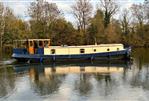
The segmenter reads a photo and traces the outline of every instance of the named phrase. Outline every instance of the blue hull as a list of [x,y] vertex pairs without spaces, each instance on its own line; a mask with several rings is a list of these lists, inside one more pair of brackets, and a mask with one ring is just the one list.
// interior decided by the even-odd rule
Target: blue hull
[[51,55],[35,54],[32,55],[28,54],[21,54],[13,53],[12,57],[18,60],[19,61],[37,61],[35,62],[39,61],[37,62],[47,61],[51,61],[66,60],[78,60],[82,59],[80,60],[88,59],[92,60],[99,59],[103,59],[101,60],[108,59],[128,59],[130,57],[130,53],[131,49],[129,48],[126,49],[121,51],[109,52],[98,53],[86,54],[69,55]]

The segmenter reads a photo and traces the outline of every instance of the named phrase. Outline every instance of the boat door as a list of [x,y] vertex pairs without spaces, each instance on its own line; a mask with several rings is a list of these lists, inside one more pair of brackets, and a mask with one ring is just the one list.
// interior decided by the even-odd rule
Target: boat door
[[29,42],[29,54],[34,54],[34,41],[32,40],[30,41]]

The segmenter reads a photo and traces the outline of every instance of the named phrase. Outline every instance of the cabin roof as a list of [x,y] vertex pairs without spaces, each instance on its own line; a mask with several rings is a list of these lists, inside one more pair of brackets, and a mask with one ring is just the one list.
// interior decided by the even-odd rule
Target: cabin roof
[[112,47],[119,46],[123,47],[123,44],[101,44],[97,45],[89,45],[75,46],[50,46],[50,48],[55,48],[53,49],[60,48],[85,48],[98,47]]

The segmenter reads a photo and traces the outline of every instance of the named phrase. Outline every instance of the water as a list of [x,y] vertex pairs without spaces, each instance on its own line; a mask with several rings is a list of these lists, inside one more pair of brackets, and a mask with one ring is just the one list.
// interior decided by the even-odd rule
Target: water
[[35,64],[29,65],[25,64],[9,65],[5,65],[0,67],[0,100],[11,101],[69,101],[125,101],[149,101],[149,49],[135,49],[133,52],[133,59],[134,57],[133,63],[127,61],[105,62],[90,62],[59,64],[51,64],[47,65],[39,64]]

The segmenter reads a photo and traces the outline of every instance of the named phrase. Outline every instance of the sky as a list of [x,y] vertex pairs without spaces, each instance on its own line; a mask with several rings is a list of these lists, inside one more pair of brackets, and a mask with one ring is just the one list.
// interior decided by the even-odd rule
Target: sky
[[[13,9],[15,15],[21,18],[21,19],[28,20],[29,18],[28,13],[27,15],[28,8],[31,2],[35,2],[35,0],[0,0],[0,2],[2,2],[5,6],[9,6],[12,10]],[[73,5],[74,4],[76,0],[45,0],[52,3],[56,3],[58,7],[63,13],[66,20],[71,22],[73,23],[75,21],[71,13],[72,9],[71,11],[71,5]],[[121,8],[128,8],[134,3],[141,3],[145,1],[143,0],[117,0],[121,6]],[[99,1],[101,0],[91,0],[91,2],[93,6],[94,9],[93,10],[94,12],[99,4]]]

